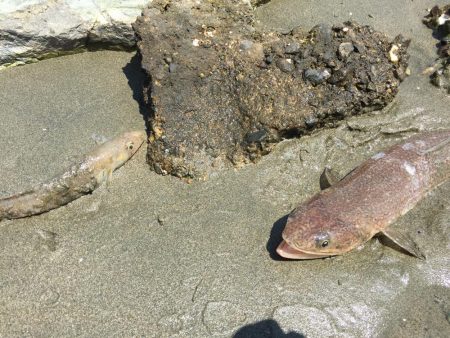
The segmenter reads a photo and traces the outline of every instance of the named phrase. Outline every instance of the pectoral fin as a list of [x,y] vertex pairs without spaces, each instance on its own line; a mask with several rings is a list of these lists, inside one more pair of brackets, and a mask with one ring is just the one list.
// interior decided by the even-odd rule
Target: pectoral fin
[[109,169],[103,169],[96,174],[96,178],[98,185],[105,183],[106,187],[108,187],[112,178],[112,173],[113,171]]
[[112,180],[112,176],[113,170],[109,169],[106,172],[106,179],[105,184],[106,182],[106,186],[108,189]]
[[327,189],[328,188],[334,185],[352,173],[356,168],[353,169],[344,176],[340,177],[336,171],[332,169],[328,166],[326,166],[323,171],[320,177],[320,186],[321,190]]
[[387,228],[380,232],[403,249],[412,255],[420,259],[425,259],[425,256],[420,250],[416,243],[408,236],[401,233],[394,229],[390,228]]
[[321,190],[327,189],[328,188],[340,181],[340,179],[337,175],[331,168],[327,166],[322,173],[320,177],[320,186]]

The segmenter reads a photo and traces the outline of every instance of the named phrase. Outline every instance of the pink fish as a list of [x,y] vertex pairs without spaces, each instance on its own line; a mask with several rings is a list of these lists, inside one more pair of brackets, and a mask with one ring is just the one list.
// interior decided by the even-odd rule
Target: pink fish
[[283,257],[293,259],[312,259],[344,254],[368,241],[376,234],[381,233],[414,256],[424,258],[416,244],[407,236],[396,230],[393,222],[414,207],[428,192],[450,179],[450,129],[432,132],[422,133],[373,156],[358,167],[333,186],[318,193],[292,211],[288,218],[287,223],[282,235],[283,239],[276,252]]

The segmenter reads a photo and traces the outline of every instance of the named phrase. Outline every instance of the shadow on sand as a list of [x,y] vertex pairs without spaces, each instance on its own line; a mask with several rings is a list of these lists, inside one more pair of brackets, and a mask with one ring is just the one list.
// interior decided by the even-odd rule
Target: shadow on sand
[[[141,56],[138,52],[129,60],[131,61],[122,68],[124,73],[127,78],[129,87],[130,87],[133,93],[133,99],[138,103],[139,107],[139,111],[142,116],[145,123],[146,128],[147,132],[150,130],[149,125],[150,121],[151,109],[147,106],[145,102],[143,93],[144,87],[148,87],[149,78],[141,67]],[[148,95],[150,98],[150,93]]]
[[233,336],[233,338],[306,338],[303,334],[295,332],[284,333],[277,322],[271,319],[267,319],[262,321],[251,324],[246,325],[239,329]]
[[271,258],[274,260],[280,261],[283,260],[288,260],[279,256],[276,251],[277,246],[281,243],[282,239],[282,233],[287,221],[288,215],[285,215],[276,221],[273,225],[268,241],[266,245],[266,248],[269,253]]

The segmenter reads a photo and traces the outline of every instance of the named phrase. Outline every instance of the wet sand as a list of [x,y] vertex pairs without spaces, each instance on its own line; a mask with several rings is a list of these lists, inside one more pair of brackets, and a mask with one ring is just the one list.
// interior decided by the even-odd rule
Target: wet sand
[[[398,1],[398,11],[387,1],[361,5],[358,1],[335,2],[315,1],[274,1],[257,9],[261,26],[282,29],[300,23],[306,30],[318,22],[343,22],[350,11],[353,17],[393,36],[400,32],[413,39],[410,49],[411,76],[400,86],[400,92],[388,109],[362,117],[355,117],[333,130],[324,130],[298,140],[285,141],[257,164],[224,172],[206,182],[185,183],[173,177],[163,177],[151,172],[145,162],[145,152],[141,151],[128,163],[114,174],[111,184],[66,206],[39,216],[0,223],[0,336],[60,337],[65,336],[224,337],[363,337],[446,337],[449,329],[450,287],[449,253],[450,183],[443,185],[395,224],[412,236],[427,256],[426,262],[408,256],[374,239],[359,250],[340,257],[304,262],[279,260],[274,253],[287,212],[319,190],[319,175],[326,164],[343,175],[377,151],[419,131],[450,127],[449,96],[431,85],[421,73],[435,58],[434,40],[420,19],[434,3],[427,1]],[[5,196],[51,178],[100,141],[127,130],[144,128],[143,110],[139,108],[139,67],[134,54],[119,52],[95,52],[68,56],[0,71],[0,145],[0,196]]]

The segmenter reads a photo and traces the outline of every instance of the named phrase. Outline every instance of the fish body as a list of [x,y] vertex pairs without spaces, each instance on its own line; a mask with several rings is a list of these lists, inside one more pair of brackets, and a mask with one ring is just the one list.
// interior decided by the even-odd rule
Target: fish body
[[90,153],[85,156],[84,159],[70,167],[66,172],[47,183],[38,186],[30,190],[4,198],[0,198],[0,221],[3,219],[12,219],[26,217],[46,212],[64,205],[86,194],[89,194],[103,183],[109,180],[113,171],[121,166],[133,156],[146,139],[146,133],[143,131],[135,131],[125,133],[99,146]]
[[395,220],[409,211],[431,190],[450,179],[450,129],[432,132],[422,133],[373,156],[351,172],[339,182],[329,188],[318,193],[292,211],[288,218],[287,223],[282,235],[283,241],[276,250],[280,256],[293,259],[311,259],[343,254],[366,242],[378,233],[382,233],[406,250],[418,257],[423,256],[413,242],[390,226]]

